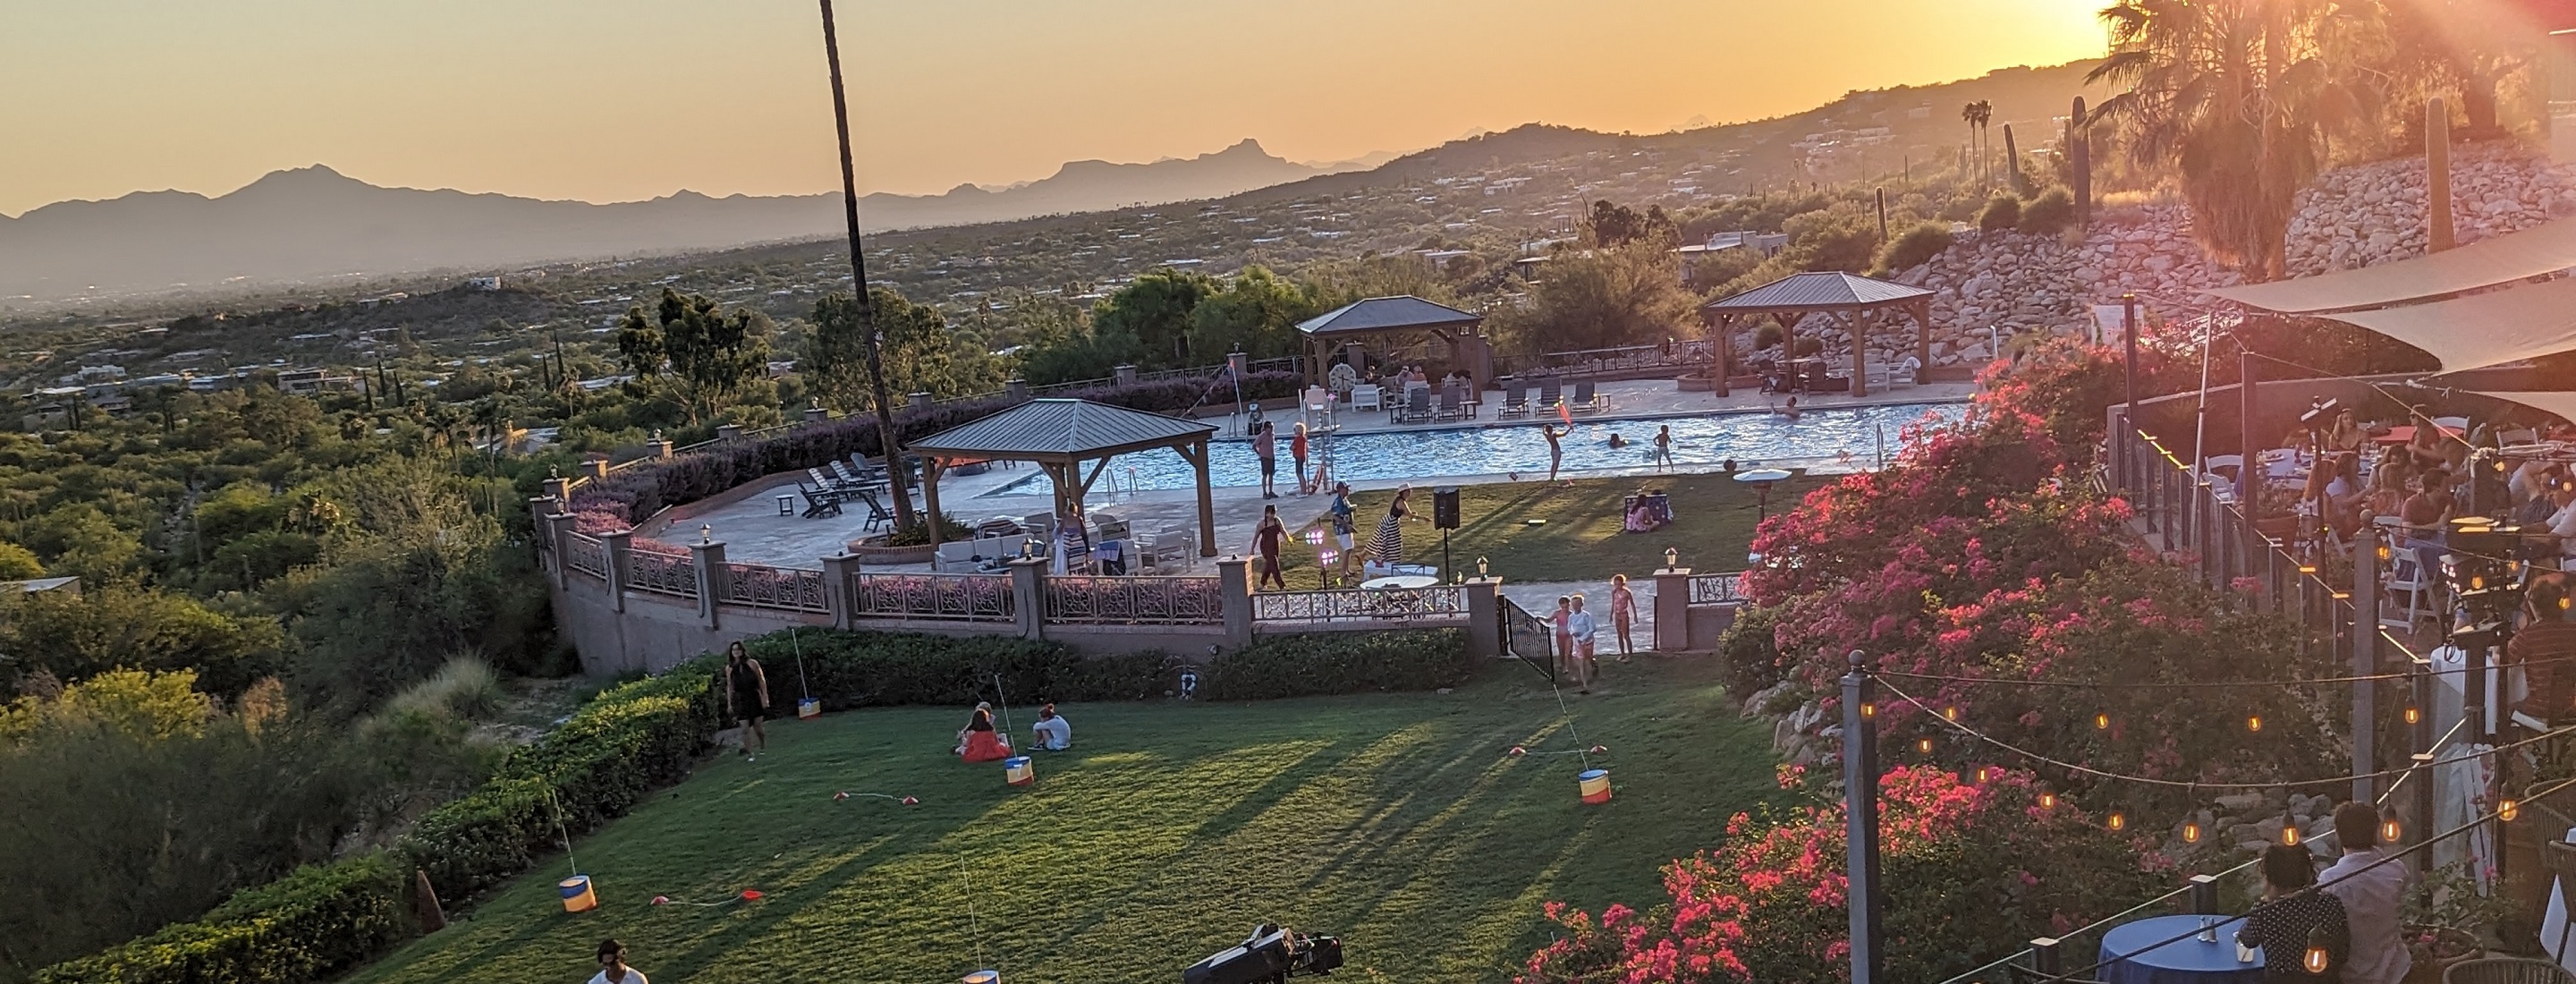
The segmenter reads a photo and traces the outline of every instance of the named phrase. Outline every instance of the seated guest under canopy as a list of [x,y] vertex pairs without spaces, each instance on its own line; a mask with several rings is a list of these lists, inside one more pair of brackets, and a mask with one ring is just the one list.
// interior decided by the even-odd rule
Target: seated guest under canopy
[[1068,721],[1056,712],[1055,705],[1048,703],[1040,708],[1038,720],[1032,724],[1033,747],[1039,750],[1060,751],[1069,749],[1071,729]]
[[955,752],[968,762],[982,762],[999,760],[1010,757],[1011,751],[1005,739],[996,732],[990,703],[979,702],[970,716],[969,722],[958,734]]

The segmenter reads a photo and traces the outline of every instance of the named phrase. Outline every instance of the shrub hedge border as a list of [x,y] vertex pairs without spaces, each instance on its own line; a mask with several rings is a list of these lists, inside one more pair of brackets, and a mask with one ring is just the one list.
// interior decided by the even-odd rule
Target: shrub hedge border
[[[171,925],[143,938],[38,971],[30,984],[302,984],[342,974],[417,935],[410,871],[418,868],[449,899],[470,897],[530,869],[542,853],[626,813],[654,789],[683,779],[712,741],[720,711],[713,685],[720,658],[706,654],[662,674],[603,690],[552,732],[510,754],[492,777],[473,792],[430,811],[397,846],[298,870],[278,881],[240,891],[197,921]],[[806,686],[831,709],[908,704],[963,704],[980,697],[995,676],[1025,700],[1097,701],[1147,699],[1167,690],[1181,663],[1161,653],[1083,656],[1056,642],[816,629],[754,637],[746,646],[765,665],[775,717],[790,713]],[[1228,700],[1434,688],[1465,682],[1478,668],[1459,629],[1293,635],[1264,639],[1213,663],[1201,692],[1205,699]],[[794,661],[802,653],[803,685]]]

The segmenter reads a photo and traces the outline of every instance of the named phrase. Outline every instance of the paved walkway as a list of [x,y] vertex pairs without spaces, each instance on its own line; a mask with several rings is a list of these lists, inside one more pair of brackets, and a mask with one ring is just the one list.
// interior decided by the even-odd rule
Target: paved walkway
[[[781,509],[778,498],[796,494],[793,479],[783,479],[728,503],[699,509],[681,507],[659,522],[645,524],[638,535],[674,542],[695,542],[701,524],[726,545],[730,561],[810,569],[866,534],[864,505],[845,510],[840,516],[804,519],[801,499]],[[1001,462],[982,475],[946,475],[941,482],[942,503],[952,515],[971,525],[995,517],[1023,518],[1050,510],[1052,501],[1044,494],[990,493],[1043,474],[1030,464]],[[1762,410],[1771,398],[1755,393],[1718,398],[1706,393],[1681,393],[1670,379],[1601,384],[1614,410],[1588,421],[1646,419]],[[1264,501],[1251,487],[1217,487],[1213,496],[1218,554],[1247,554],[1265,505],[1276,504],[1290,530],[1301,530],[1324,518],[1330,499],[1321,495]],[[1085,505],[1096,521],[1103,513],[1126,520],[1139,535],[1195,536],[1198,502],[1193,490],[1095,491]],[[1961,401],[1975,390],[1971,384],[1933,384],[1902,388],[1857,401],[1847,396],[1802,397],[1801,408]],[[1418,475],[1400,480],[1353,482],[1355,489],[1366,491],[1406,484],[1477,484],[1521,480],[1516,474]],[[1869,465],[1866,455],[1849,463],[1831,457],[1764,463],[1799,468],[1813,474],[1846,473]],[[1387,425],[1381,415],[1368,414],[1342,420],[1343,433],[1431,428],[1436,425]],[[1567,470],[1565,477],[1612,477],[1650,473],[1650,468]],[[887,565],[870,570],[927,572],[931,565]],[[1196,573],[1213,573],[1212,562],[1191,558]],[[1607,598],[1605,583],[1592,596]]]

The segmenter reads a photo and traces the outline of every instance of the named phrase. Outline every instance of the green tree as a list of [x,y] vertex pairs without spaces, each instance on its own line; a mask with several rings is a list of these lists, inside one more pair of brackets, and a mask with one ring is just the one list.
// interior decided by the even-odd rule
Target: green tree
[[5,541],[0,541],[0,580],[24,580],[45,577],[44,570],[35,554],[23,546]]
[[1305,287],[1259,266],[1249,266],[1221,291],[1204,298],[1193,311],[1189,348],[1207,358],[1242,350],[1257,359],[1297,354],[1301,347],[1295,325],[1323,311]]
[[1496,330],[1514,349],[1531,352],[1575,350],[1657,342],[1684,333],[1697,299],[1679,285],[1678,259],[1666,243],[1649,241],[1618,248],[1555,254],[1543,279],[1531,288],[1529,305],[1496,311]]
[[254,613],[228,614],[183,596],[119,585],[88,589],[78,596],[53,591],[0,599],[0,678],[0,687],[13,687],[37,674],[74,683],[117,668],[196,672],[201,685],[214,693],[232,694],[277,671],[282,637],[274,620]]
[[2125,88],[2104,102],[2096,116],[2119,122],[2134,161],[2175,173],[2198,243],[2214,257],[2256,278],[2277,279],[2285,273],[2285,238],[2296,194],[2322,167],[2329,137],[2359,117],[2370,101],[2365,86],[2351,84],[2329,47],[2343,32],[2352,4],[2321,0],[2217,0],[2195,3],[2125,0],[2100,12],[2112,35],[2112,53],[2086,77]]
[[1663,211],[1659,205],[1651,205],[1644,213],[1604,200],[1596,201],[1582,225],[1583,239],[1590,244],[1603,247],[1618,247],[1643,240],[1660,240],[1678,237],[1678,227]]
[[734,392],[765,371],[771,326],[766,314],[741,308],[724,314],[714,299],[692,294],[685,297],[666,287],[650,319],[641,305],[629,308],[616,339],[623,366],[639,378],[671,377],[677,383],[688,418],[692,423],[711,417]]
[[1135,281],[1102,300],[1094,310],[1092,321],[1094,335],[1104,337],[1124,336],[1133,339],[1148,367],[1169,367],[1214,360],[1223,353],[1191,353],[1187,342],[1197,304],[1220,289],[1215,280],[1202,274],[1160,268],[1140,275]]
[[[876,328],[883,340],[882,367],[890,394],[925,392],[944,397],[990,392],[1001,387],[1004,366],[988,353],[953,336],[943,315],[932,307],[913,304],[894,289],[880,286],[870,288]],[[800,372],[827,401],[850,412],[874,412],[873,390],[866,374],[866,342],[858,330],[858,307],[850,296],[834,294],[818,300],[813,312],[813,331]]]

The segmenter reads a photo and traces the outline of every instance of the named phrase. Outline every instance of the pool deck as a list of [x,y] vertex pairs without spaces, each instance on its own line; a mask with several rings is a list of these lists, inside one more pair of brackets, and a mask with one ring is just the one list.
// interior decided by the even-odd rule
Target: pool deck
[[[803,519],[801,503],[782,516],[776,504],[778,494],[794,494],[792,480],[703,511],[676,510],[677,519],[647,524],[638,534],[678,542],[695,540],[695,527],[702,524],[727,545],[728,561],[818,570],[822,558],[840,553],[845,543],[866,535],[864,506],[835,517]],[[1577,416],[1577,420],[1634,420],[1764,411],[1774,398],[1756,393],[1719,398],[1703,392],[1681,393],[1670,379],[1605,383],[1600,388],[1612,406],[1608,412]],[[1255,487],[1216,487],[1213,496],[1218,554],[1246,554],[1266,504],[1278,504],[1283,521],[1294,531],[1312,525],[1325,516],[1329,495],[1295,496],[1283,464],[1281,499],[1264,501]],[[1017,518],[1050,510],[1047,494],[986,494],[1039,473],[1027,463],[999,463],[985,474],[942,478],[942,505],[969,525],[1000,515]],[[1191,533],[1197,528],[1195,490],[1095,491],[1085,504],[1095,519],[1104,512],[1128,521],[1138,534]],[[1961,401],[1974,394],[1974,384],[1929,384],[1856,399],[1844,395],[1801,398],[1801,410]],[[1403,484],[1480,484],[1531,479],[1527,474],[1439,474],[1352,483],[1359,490],[1391,488]],[[1460,423],[1389,425],[1378,413],[1341,421],[1341,434],[1456,428]],[[1763,463],[1821,473],[1845,473],[1870,465],[1867,455],[1849,463],[1833,457]],[[1652,474],[1652,468],[1626,467],[1565,472],[1563,477],[1610,477]],[[870,566],[887,572],[927,572],[931,565]],[[1196,560],[1193,573],[1214,573],[1213,561]],[[1462,426],[1494,424],[1489,414]],[[669,526],[680,526],[686,534],[665,533]]]
[[[1662,419],[1771,411],[1784,404],[1785,397],[1742,389],[1724,398],[1705,391],[1684,392],[1671,380],[1636,380],[1602,383],[1598,393],[1609,404],[1606,410],[1572,415],[1575,422]],[[1339,414],[1338,433],[1345,435],[1482,427],[1535,425],[1559,419],[1534,407],[1529,415],[1497,420],[1500,396],[1489,391],[1476,419],[1396,424],[1382,411]],[[1974,383],[1933,383],[1892,389],[1857,399],[1842,393],[1800,396],[1799,409],[1808,410],[1966,401],[1979,390]],[[1220,426],[1220,438],[1239,438],[1243,417],[1205,418]],[[1292,409],[1285,417],[1275,411],[1264,415],[1284,428],[1298,418]]]

